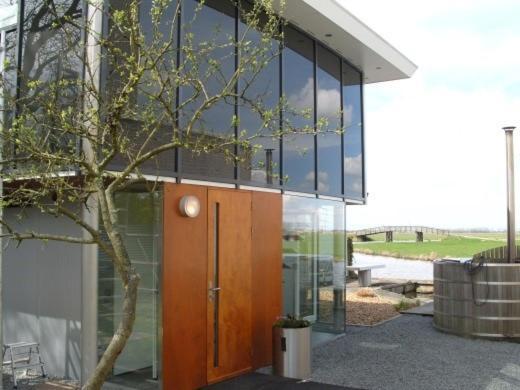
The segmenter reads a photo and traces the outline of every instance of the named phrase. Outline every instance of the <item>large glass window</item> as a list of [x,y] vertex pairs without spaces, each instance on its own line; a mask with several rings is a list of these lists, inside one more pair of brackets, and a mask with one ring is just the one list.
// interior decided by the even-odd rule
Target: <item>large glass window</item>
[[345,302],[344,298],[345,284],[345,205],[341,202],[285,195],[283,199],[283,291],[284,313],[308,319],[313,323],[313,330],[318,332],[339,333],[344,332],[345,322]]
[[[116,204],[124,242],[133,265],[137,270],[141,277],[138,293],[136,315],[134,330],[123,351],[116,361],[110,382],[126,386],[138,385],[145,381],[150,387],[150,380],[158,378],[159,347],[160,313],[160,274],[162,235],[162,198],[160,192],[124,192],[116,194]],[[123,292],[121,283],[111,260],[101,249],[99,255],[98,310],[98,351],[103,353],[111,339],[121,318]]]
[[[279,113],[277,109],[280,97],[280,60],[279,56],[280,42],[272,38],[270,47],[262,47],[262,32],[247,26],[247,13],[251,11],[247,3],[242,1],[241,16],[239,30],[239,53],[249,60],[245,73],[240,80],[239,93],[244,95],[239,100],[239,134],[245,133],[246,137],[254,137],[246,148],[242,148],[240,156],[240,181],[267,185],[279,184],[280,175],[279,171],[280,143],[277,133],[279,129]],[[263,26],[264,21],[260,22],[260,31]],[[262,67],[263,62],[267,64]]]
[[[20,82],[20,96],[29,97],[30,104],[23,105],[23,109],[29,111],[42,134],[42,140],[46,139],[48,143],[45,147],[55,150],[63,148],[70,148],[74,151],[77,144],[70,134],[56,134],[52,122],[52,116],[55,110],[63,110],[72,107],[74,113],[80,106],[79,81],[82,76],[82,60],[81,29],[76,22],[81,19],[82,9],[82,2],[78,0],[63,0],[51,2],[36,0],[25,0],[23,10],[23,54],[21,63]],[[51,115],[48,119],[45,114],[50,111]]]
[[362,113],[361,74],[344,61],[343,66],[343,97],[344,101],[343,105],[344,125],[344,149],[345,197],[356,199],[364,199],[363,166],[363,132]]
[[[159,146],[173,141],[178,135],[177,127],[175,123],[176,85],[173,81],[173,71],[176,67],[177,49],[177,33],[176,2],[162,2],[142,1],[139,5],[139,21],[146,48],[140,52],[140,63],[147,68],[154,62],[153,71],[147,70],[140,79],[128,101],[128,109],[123,112],[123,126],[119,129],[120,137],[117,141],[125,145],[123,152],[115,156],[109,168],[114,170],[121,169],[141,153],[145,153]],[[127,57],[133,56],[127,36],[121,33],[121,29],[110,16],[108,22],[108,35],[115,46],[105,50],[105,64],[107,68],[107,88],[111,94],[119,94],[127,85],[128,76]],[[176,158],[174,149],[170,149],[147,161],[138,168],[142,173],[169,176],[176,170]],[[109,16],[118,11],[129,12],[129,0],[109,0]],[[106,137],[106,142],[110,142],[111,137]],[[110,153],[110,146],[105,152]]]
[[[284,69],[283,76],[284,95],[288,106],[284,113],[285,129],[283,147],[283,179],[286,187],[296,191],[309,192],[315,191],[314,134],[304,134],[314,126],[314,42],[309,37],[288,26],[284,31],[285,46],[283,56]],[[294,130],[294,135],[286,133]]]
[[341,195],[342,191],[341,164],[341,81],[340,59],[334,54],[320,45],[317,45],[317,113],[319,128],[319,132],[317,137],[318,151],[318,191],[323,194],[336,195]]
[[[184,75],[194,80],[181,88],[181,98],[185,105],[182,110],[180,120],[184,133],[184,142],[189,144],[191,150],[202,151],[202,153],[193,152],[187,149],[182,150],[182,169],[184,174],[214,178],[234,179],[234,147],[214,149],[216,145],[221,145],[234,138],[235,98],[220,99],[215,103],[208,103],[211,98],[221,93],[235,71],[235,32],[236,10],[232,1],[222,0],[206,0],[203,7],[199,7],[200,3],[195,0],[185,0],[183,8],[182,23],[183,27],[182,36],[184,48],[182,64]],[[197,116],[191,133],[186,132],[187,123]],[[208,154],[202,150],[214,150]]]
[[[166,142],[177,136],[181,136],[185,145],[177,156],[172,152],[163,154],[147,164],[144,172],[168,176],[173,171],[186,178],[233,182],[270,187],[279,185],[288,190],[364,200],[363,165],[362,80],[360,72],[308,35],[289,25],[285,26],[282,56],[278,57],[280,46],[276,38],[271,38],[267,51],[257,51],[267,42],[262,35],[263,19],[250,27],[246,15],[253,2],[226,0],[183,0],[180,30],[168,21],[175,18],[173,5],[166,9],[159,29],[154,29],[151,22],[152,3],[141,2],[140,20],[148,45],[154,30],[167,43],[172,41],[171,50],[161,65],[167,78],[172,68],[177,66],[182,76],[164,91],[170,95],[163,99],[179,109],[178,117],[159,119],[166,111],[148,102],[147,92],[157,92],[157,84],[153,77],[145,76],[136,93],[135,102],[138,106],[135,117],[125,119],[127,131],[142,131],[145,136],[148,129],[140,129],[139,115],[144,114],[149,118],[156,118],[155,128],[162,128],[149,145]],[[234,75],[236,63],[251,55],[256,58],[239,77],[238,85],[227,84]],[[224,99],[217,97],[227,85],[232,94],[237,89],[238,94]],[[110,0],[112,4],[123,8],[126,0]],[[277,111],[281,92],[284,105],[282,112]],[[118,75],[109,75],[110,83],[114,83]],[[279,129],[285,131],[280,141]],[[264,68],[259,67],[260,62],[267,64]]]
[[[17,35],[16,28],[18,9],[18,4],[0,3],[0,74],[1,78],[0,93],[0,108],[2,112],[0,116],[2,130],[9,129],[12,123],[12,118],[14,107],[14,100],[16,93],[16,59]],[[0,151],[3,159],[11,159],[13,150],[13,144],[3,141]]]

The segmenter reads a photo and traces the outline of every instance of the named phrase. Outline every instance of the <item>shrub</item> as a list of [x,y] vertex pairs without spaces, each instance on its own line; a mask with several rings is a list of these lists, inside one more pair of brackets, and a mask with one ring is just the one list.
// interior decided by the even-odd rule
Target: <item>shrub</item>
[[274,327],[283,328],[289,328],[293,329],[298,328],[305,328],[311,326],[311,324],[309,321],[302,319],[294,317],[296,316],[287,315],[287,317],[282,317],[277,320],[274,324]]

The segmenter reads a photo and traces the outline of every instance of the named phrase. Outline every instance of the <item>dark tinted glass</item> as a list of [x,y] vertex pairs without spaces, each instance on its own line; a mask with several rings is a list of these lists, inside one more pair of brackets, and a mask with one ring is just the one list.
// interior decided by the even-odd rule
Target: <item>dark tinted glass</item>
[[313,126],[314,106],[314,71],[313,60],[314,54],[313,41],[293,28],[287,27],[284,32],[285,46],[283,55],[284,69],[283,77],[284,95],[287,100],[288,108],[284,113],[284,122],[289,122],[295,130],[294,134],[284,134],[283,167],[284,184],[290,189],[303,192],[315,190],[314,153],[314,134],[304,134],[305,128]]
[[341,195],[342,190],[341,169],[341,100],[340,59],[330,51],[318,45],[317,48],[317,111],[318,123],[320,123],[317,140],[318,146],[318,191],[323,194],[337,195]]
[[[235,66],[235,8],[232,2],[227,0],[205,1],[204,6],[197,12],[199,2],[194,0],[185,0],[183,8],[183,44],[193,50],[194,60],[190,59],[185,51],[182,65],[186,75],[192,75],[193,81],[181,89],[181,98],[186,104],[181,113],[180,120],[181,128],[185,129],[196,113],[207,101],[198,81],[202,83],[209,99],[221,93],[234,72]],[[230,98],[224,100],[220,99],[202,110],[199,118],[195,120],[192,131],[185,134],[185,141],[192,145],[190,149],[196,149],[202,153],[193,153],[185,149],[182,153],[182,169],[184,174],[214,178],[234,178],[233,147],[215,149],[216,145],[222,145],[227,142],[232,142],[234,135],[233,119],[235,112],[235,100]],[[204,152],[205,147],[215,150],[209,153]],[[191,43],[187,37],[192,37]]]
[[[2,80],[2,102],[3,106],[2,121],[2,128],[7,129],[11,127],[14,110],[14,102],[16,95],[16,58],[17,36],[16,31],[8,31],[5,36],[5,56],[3,65]],[[12,143],[6,142],[3,146],[3,155],[6,160],[12,157],[13,147]]]
[[240,80],[239,92],[243,94],[244,98],[239,99],[239,134],[244,134],[245,137],[253,137],[248,145],[242,148],[240,156],[240,181],[271,185],[279,183],[280,174],[279,170],[280,144],[277,132],[279,128],[279,113],[277,109],[280,97],[280,59],[279,55],[280,42],[273,38],[269,47],[261,42],[262,32],[247,26],[247,20],[246,13],[251,10],[247,3],[243,2],[241,8],[241,21],[239,27],[239,50],[242,60],[251,63],[254,58],[259,65],[266,60],[267,65],[263,67],[246,67],[247,71]]
[[[24,2],[23,27],[23,54],[21,66],[20,95],[24,97],[29,97],[30,104],[24,104],[23,109],[29,111],[42,132],[42,139],[48,140],[48,146],[52,151],[61,148],[75,148],[75,141],[67,134],[56,134],[50,126],[44,126],[53,120],[46,117],[45,106],[60,110],[72,107],[80,108],[78,81],[82,76],[82,60],[81,29],[77,23],[69,22],[69,18],[77,22],[81,18],[82,2],[78,0],[64,0],[51,2],[38,0],[28,0]],[[59,81],[60,86],[56,88]]]
[[363,145],[362,103],[361,96],[361,74],[346,63],[343,63],[343,78],[344,118],[344,142],[345,154],[344,158],[345,180],[345,196],[350,198],[359,199],[364,198],[363,167],[363,155],[362,157]]
[[[110,168],[115,170],[124,168],[132,158],[171,141],[178,135],[175,124],[176,86],[173,81],[173,71],[176,67],[177,45],[176,2],[168,2],[163,6],[160,2],[142,1],[139,5],[139,23],[147,49],[141,52],[141,64],[154,63],[153,71],[145,71],[129,100],[128,109],[124,113],[123,125],[120,131],[126,142],[125,151],[113,158]],[[128,39],[109,17],[109,36],[118,51],[107,51],[108,73],[107,85],[111,93],[118,94],[127,84],[127,61],[124,57],[132,55]],[[170,149],[143,163],[139,168],[140,172],[153,175],[171,175],[175,170],[175,149]],[[110,13],[128,10],[130,0],[110,0]],[[154,25],[152,12],[158,22]]]

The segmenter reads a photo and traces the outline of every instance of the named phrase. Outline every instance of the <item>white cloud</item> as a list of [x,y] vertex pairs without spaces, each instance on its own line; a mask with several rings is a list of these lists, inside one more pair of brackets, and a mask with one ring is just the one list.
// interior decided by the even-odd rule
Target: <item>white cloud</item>
[[341,111],[340,105],[341,101],[341,95],[339,90],[333,89],[318,89],[317,97],[318,99],[318,115],[321,117],[325,117],[329,119],[329,121],[335,121],[339,119]]
[[[318,187],[320,191],[324,192],[328,192],[330,189],[329,179],[329,175],[328,173],[323,171],[319,171],[318,174]],[[305,177],[305,182],[307,183],[305,186],[307,189],[309,184],[313,185],[315,178],[315,176],[314,171],[310,171]]]
[[301,89],[296,93],[291,94],[288,99],[288,103],[290,107],[302,110],[308,109],[313,107],[314,97],[314,83],[312,78],[309,78],[305,84],[302,89]]
[[360,153],[359,155],[358,155],[354,157],[346,157],[344,160],[344,167],[345,173],[351,175],[360,176],[360,175],[362,171],[362,157]]
[[[342,0],[347,8],[418,64],[420,70],[409,80],[368,85],[365,93],[368,205],[349,207],[348,228],[387,224],[420,224],[451,228],[462,227],[504,228],[506,223],[505,164],[504,134],[500,129],[504,124],[520,125],[520,50],[520,24],[514,22],[500,27],[497,14],[505,19],[519,3],[508,0],[486,1],[482,0],[438,1],[425,6],[422,2],[407,0],[384,2],[372,0]],[[520,140],[516,140],[515,155],[519,172]],[[520,185],[517,186],[517,204],[520,204]]]
[[[340,109],[341,95],[339,90],[335,89],[331,89],[319,88],[317,92],[317,96],[319,104],[319,115],[327,118],[330,120],[334,120],[338,118],[340,114]],[[296,93],[291,94],[288,99],[288,103],[290,107],[300,110],[305,110],[313,107],[314,103],[314,82],[312,78],[309,78],[303,87]]]
[[352,104],[350,104],[345,107],[344,108],[344,119],[345,127],[347,127],[347,128],[352,125],[353,119],[353,112],[354,108]]

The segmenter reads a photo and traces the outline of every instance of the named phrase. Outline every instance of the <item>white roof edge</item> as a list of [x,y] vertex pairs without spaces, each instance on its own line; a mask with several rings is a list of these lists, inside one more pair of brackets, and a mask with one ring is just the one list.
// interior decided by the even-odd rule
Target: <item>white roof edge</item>
[[[373,30],[366,24],[350,12],[337,0],[328,0],[333,2],[336,6],[340,8],[345,15],[355,21],[363,31],[357,36],[349,31],[349,33],[357,38],[361,41],[366,37],[366,40],[376,45],[381,49],[387,52],[386,54],[402,65],[402,68],[408,70],[405,72],[410,78],[418,67],[417,65],[376,32]],[[316,0],[305,0],[311,3],[318,3]],[[379,48],[377,47],[370,47],[375,51]]]
[[311,35],[317,40],[332,48],[357,67],[364,73],[365,83],[370,83],[410,78],[416,70],[418,66],[350,12],[336,0],[285,0],[285,9],[281,9],[279,1],[274,3],[286,19]]

